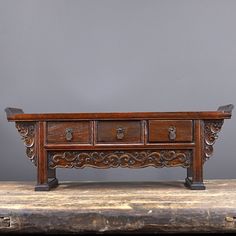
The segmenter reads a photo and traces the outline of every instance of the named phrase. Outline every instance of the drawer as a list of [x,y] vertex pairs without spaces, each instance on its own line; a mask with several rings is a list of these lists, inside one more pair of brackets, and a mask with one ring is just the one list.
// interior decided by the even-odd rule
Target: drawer
[[97,124],[97,140],[96,138],[97,143],[102,143],[106,144],[113,143],[122,143],[120,144],[128,143],[126,144],[133,143],[139,143],[143,142],[143,129],[142,122],[140,121],[98,121]]
[[91,126],[89,121],[79,121],[77,122],[47,122],[47,142],[50,143],[67,144],[65,143],[71,144],[69,143],[80,144],[87,144],[91,143]]
[[151,120],[149,121],[148,130],[148,138],[149,142],[192,142],[193,138],[193,133],[192,120]]

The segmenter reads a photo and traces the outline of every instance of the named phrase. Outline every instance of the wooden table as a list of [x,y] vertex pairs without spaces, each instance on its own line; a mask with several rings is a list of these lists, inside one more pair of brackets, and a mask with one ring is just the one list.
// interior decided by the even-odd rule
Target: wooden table
[[236,180],[208,180],[205,182],[207,187],[205,191],[190,191],[182,187],[182,181],[169,182],[117,183],[71,182],[63,182],[54,190],[47,192],[38,192],[32,191],[34,184],[33,182],[0,182],[0,233],[13,232],[24,233],[22,232],[54,233],[58,232],[65,233],[83,233],[94,232],[98,233],[117,232],[121,233],[154,232],[158,233],[163,232],[236,232]]
[[185,185],[191,189],[196,190],[201,190],[205,189],[203,178],[203,166],[205,162],[213,153],[213,148],[224,121],[224,119],[230,119],[234,105],[230,104],[225,106],[220,106],[217,111],[173,112],[137,112],[115,113],[56,113],[24,114],[23,110],[15,108],[5,108],[8,121],[15,122],[17,129],[21,136],[26,147],[26,154],[37,168],[37,184],[34,190],[41,191],[47,191],[58,185],[58,180],[56,177],[56,168],[82,168],[86,167],[103,168],[142,168],[150,166],[159,168],[166,167],[182,167],[187,169],[187,176],[185,180]]

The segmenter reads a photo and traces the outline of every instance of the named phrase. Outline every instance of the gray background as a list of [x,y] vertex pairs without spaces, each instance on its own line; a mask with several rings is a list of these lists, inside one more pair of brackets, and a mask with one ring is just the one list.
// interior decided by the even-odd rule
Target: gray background
[[[25,112],[33,113],[48,112],[95,112],[130,111],[175,111],[216,110],[218,106],[230,103],[236,103],[235,87],[236,63],[236,1],[224,0],[220,1],[182,0],[163,1],[153,0],[85,0],[72,1],[0,0],[0,148],[1,152],[0,173],[0,180],[35,180],[37,171],[25,156],[25,148],[12,122],[8,123],[3,109],[8,106],[23,108]],[[92,180],[108,181],[181,179],[185,178],[185,169],[179,168],[162,169],[148,168],[139,170],[119,169],[100,170],[88,168],[81,170],[58,170],[59,180]],[[234,151],[235,139],[235,125],[236,117],[233,113],[232,120],[226,120],[218,141],[215,146],[215,155],[206,163],[204,172],[205,178],[236,178],[236,160]]]

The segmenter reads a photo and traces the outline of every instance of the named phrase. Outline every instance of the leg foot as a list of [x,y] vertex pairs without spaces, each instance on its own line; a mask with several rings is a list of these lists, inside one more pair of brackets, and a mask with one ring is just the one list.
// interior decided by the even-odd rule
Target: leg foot
[[56,178],[54,178],[46,184],[37,184],[35,187],[35,191],[49,191],[49,190],[58,186],[58,179]]
[[205,190],[205,186],[204,186],[203,182],[191,182],[193,181],[188,178],[186,178],[185,181],[185,186],[191,189],[192,190]]

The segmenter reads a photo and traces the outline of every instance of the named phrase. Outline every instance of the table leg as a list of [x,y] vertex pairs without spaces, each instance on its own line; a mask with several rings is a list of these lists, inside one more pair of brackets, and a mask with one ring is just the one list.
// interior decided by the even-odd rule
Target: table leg
[[193,154],[191,167],[187,171],[187,177],[185,180],[185,186],[186,186],[193,190],[204,190],[205,188],[203,181],[203,154],[202,136],[203,138],[202,131],[203,133],[202,125],[202,121],[200,120],[196,120],[194,124],[195,135],[194,140],[195,138],[195,147],[193,150]]
[[[38,131],[37,143],[38,151],[37,173],[37,184],[35,187],[35,191],[48,191],[52,188],[57,186],[58,184],[58,180],[56,179],[55,172],[50,172],[48,169],[47,157],[47,153],[45,149],[44,150],[45,130],[45,122],[39,122],[37,127]],[[52,178],[49,182],[48,178],[49,178],[52,177]]]

